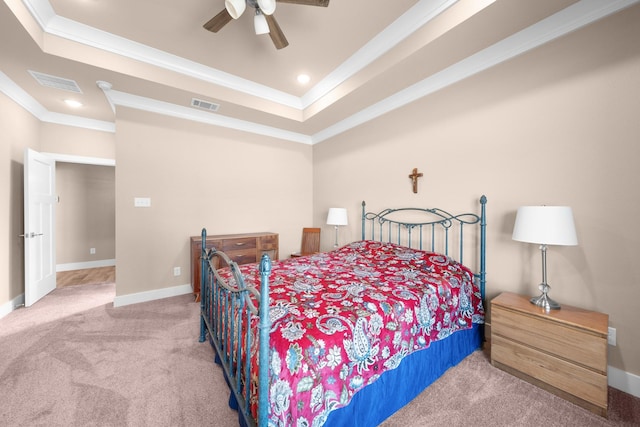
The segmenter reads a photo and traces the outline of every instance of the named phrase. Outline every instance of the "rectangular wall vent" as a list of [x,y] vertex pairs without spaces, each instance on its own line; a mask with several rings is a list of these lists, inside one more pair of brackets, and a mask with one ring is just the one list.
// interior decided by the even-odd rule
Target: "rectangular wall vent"
[[191,106],[197,108],[207,110],[212,112],[216,112],[219,109],[220,105],[207,101],[201,100],[194,98],[193,98],[191,102]]
[[82,93],[81,89],[76,82],[72,80],[50,75],[29,70],[29,72],[40,84],[44,86],[68,91],[78,93]]

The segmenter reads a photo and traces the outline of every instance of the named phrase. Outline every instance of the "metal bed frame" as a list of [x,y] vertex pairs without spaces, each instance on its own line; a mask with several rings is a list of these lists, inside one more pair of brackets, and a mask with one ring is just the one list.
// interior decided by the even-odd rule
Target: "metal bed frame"
[[[480,224],[479,261],[479,272],[473,275],[479,283],[483,304],[485,295],[486,275],[486,195],[480,198],[481,211],[480,215],[469,213],[455,215],[438,208],[410,208],[386,209],[378,213],[366,212],[366,203],[362,201],[362,240],[366,239],[366,224],[370,226],[370,240],[384,241],[402,244],[411,248],[413,244],[417,244],[418,249],[434,251],[438,250],[446,256],[450,256],[450,250],[454,243],[453,238],[454,231],[458,231],[458,252],[456,260],[462,264],[464,259],[464,225]],[[418,222],[397,221],[394,217],[394,213],[412,214],[418,218],[424,218]],[[437,248],[438,229],[442,235],[442,240]]]
[[[206,229],[202,228],[202,237],[200,342],[206,341],[207,335],[216,355],[216,361],[220,363],[232,393],[230,399],[238,408],[240,425],[251,427],[268,426],[269,360],[269,332],[271,327],[269,315],[269,277],[271,270],[271,259],[264,253],[259,264],[260,290],[246,286],[237,264],[224,253],[213,248],[206,249]],[[483,305],[485,301],[486,267],[486,197],[482,195],[480,199],[481,211],[480,215],[469,213],[454,215],[440,209],[405,208],[397,209],[386,209],[377,213],[365,212],[365,201],[362,202],[362,239],[365,239],[366,225],[370,224],[370,240],[393,242],[411,247],[417,240],[418,248],[429,247],[433,252],[436,248],[436,234],[443,233],[444,254],[449,256],[450,246],[454,245],[452,236],[456,229],[459,233],[457,261],[462,262],[464,254],[464,225],[480,225],[479,250],[479,272],[474,275],[479,284]],[[255,420],[251,413],[251,360],[250,353],[254,339],[258,339],[259,366],[257,391],[258,395],[258,412]],[[428,220],[407,222],[395,220],[393,215],[399,212],[423,215]],[[220,260],[230,267],[234,283],[229,283],[219,275],[217,270],[220,265]],[[258,335],[243,326],[250,325],[253,316],[259,317]],[[259,303],[257,308],[251,296]],[[429,232],[429,236],[424,236],[425,229]]]

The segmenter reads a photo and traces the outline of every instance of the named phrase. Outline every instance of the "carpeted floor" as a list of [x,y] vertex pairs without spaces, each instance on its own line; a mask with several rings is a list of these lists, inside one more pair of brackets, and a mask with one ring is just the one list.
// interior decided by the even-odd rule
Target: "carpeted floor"
[[116,287],[113,283],[58,288],[30,308],[17,310],[0,321],[0,425],[8,426],[234,426],[235,413],[228,408],[225,384],[220,371],[213,363],[211,347],[198,342],[199,327],[198,306],[189,295],[114,309],[112,304]]
[[629,395],[613,388],[609,388],[609,417],[605,419],[496,368],[491,365],[488,355],[481,351],[476,351],[456,366],[452,368],[411,402],[382,424],[384,427],[407,426],[442,426],[445,419],[447,425],[456,426],[484,425],[495,426],[555,426],[559,427],[572,426],[640,426],[640,399]]
[[[31,307],[17,310],[0,320],[0,426],[237,426],[237,414],[227,407],[228,392],[219,367],[213,363],[213,353],[208,344],[198,342],[198,306],[190,295],[117,308],[112,307],[115,287],[112,283],[59,288]],[[492,367],[483,351],[477,351],[453,368],[412,402],[385,422],[383,426],[457,426],[480,425],[505,426],[601,426],[640,425],[640,400],[610,388],[610,420],[602,418]]]

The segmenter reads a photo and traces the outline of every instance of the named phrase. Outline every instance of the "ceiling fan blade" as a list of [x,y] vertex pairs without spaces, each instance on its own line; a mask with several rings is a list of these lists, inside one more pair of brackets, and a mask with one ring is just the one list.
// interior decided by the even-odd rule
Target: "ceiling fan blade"
[[269,28],[269,34],[274,44],[277,49],[281,49],[289,45],[289,43],[273,15],[265,15]]
[[202,26],[206,29],[213,32],[217,32],[225,26],[229,22],[233,19],[226,8],[225,8],[206,23]]
[[328,7],[329,3],[329,0],[275,0],[282,3],[287,3],[305,5],[313,6]]

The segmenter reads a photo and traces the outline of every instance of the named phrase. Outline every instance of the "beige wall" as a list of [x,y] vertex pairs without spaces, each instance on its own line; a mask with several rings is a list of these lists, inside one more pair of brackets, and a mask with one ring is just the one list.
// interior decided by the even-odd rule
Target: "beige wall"
[[18,237],[23,231],[23,175],[24,153],[25,148],[38,149],[38,135],[39,131],[38,120],[0,92],[0,95],[0,153],[0,225],[0,271],[0,307],[18,297],[24,293],[24,243],[22,238]]
[[43,122],[40,124],[41,130],[41,139],[40,148],[42,152],[56,153],[61,154],[85,157],[90,157],[108,159],[115,159],[115,133],[98,131]]
[[[56,190],[59,197],[59,202],[56,207],[56,264],[81,263],[115,259],[115,168],[110,166],[100,166],[81,164],[56,162]],[[90,248],[95,248],[95,254],[90,254]]]
[[[617,347],[609,347],[609,365],[640,375],[640,342],[636,328],[640,321],[640,274],[636,264],[640,256],[640,206],[640,123],[637,119],[640,107],[640,8],[598,23],[342,135],[314,147],[314,219],[320,221],[332,205],[349,207],[351,225],[344,232],[347,241],[359,238],[359,202],[364,198],[372,209],[413,205],[448,208],[457,213],[472,208],[481,194],[488,196],[488,299],[504,291],[536,295],[541,276],[541,256],[538,247],[510,240],[516,211],[520,205],[563,204],[573,206],[579,242],[578,247],[551,247],[548,252],[548,276],[552,296],[560,302],[610,314],[610,326],[617,328]],[[413,194],[408,176],[415,166],[423,173],[418,194]]]
[[[160,121],[156,115],[120,108],[117,112],[116,171],[116,233],[117,295],[125,295],[190,283],[189,237],[200,233],[203,226],[212,234],[272,231],[280,234],[280,256],[284,257],[299,248],[302,227],[309,225],[312,218],[312,147],[164,117]],[[134,208],[134,197],[151,197],[151,208]],[[181,267],[183,276],[173,277],[173,267]]]

